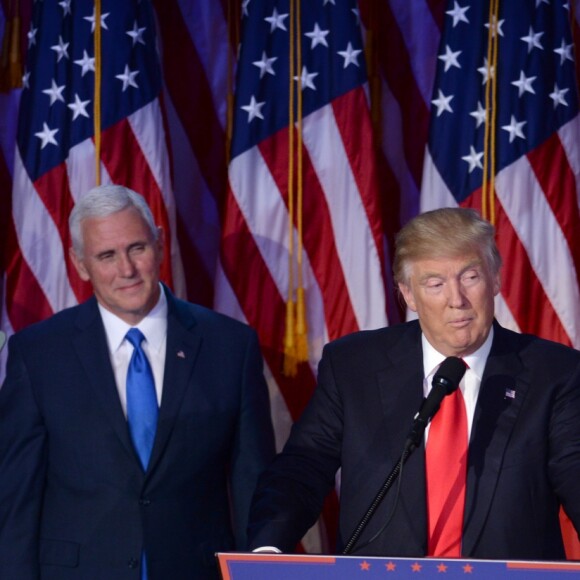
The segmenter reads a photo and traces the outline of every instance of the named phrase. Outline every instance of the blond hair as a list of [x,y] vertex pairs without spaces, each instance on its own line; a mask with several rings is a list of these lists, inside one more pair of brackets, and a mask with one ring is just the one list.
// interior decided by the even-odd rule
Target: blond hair
[[482,218],[476,210],[464,208],[441,208],[418,215],[404,226],[396,236],[396,245],[393,268],[395,281],[408,285],[411,262],[418,260],[461,256],[469,252],[476,253],[484,259],[492,274],[497,274],[501,267],[502,261],[495,242],[495,229],[492,224]]

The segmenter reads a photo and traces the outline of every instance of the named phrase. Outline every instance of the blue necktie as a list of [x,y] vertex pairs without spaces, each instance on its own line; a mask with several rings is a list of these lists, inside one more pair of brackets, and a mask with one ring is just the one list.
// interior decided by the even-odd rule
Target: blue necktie
[[126,339],[133,345],[134,349],[128,368],[126,387],[127,399],[127,419],[132,440],[144,470],[147,469],[153,445],[156,430],[158,414],[158,407],[153,374],[148,360],[140,344],[146,338],[138,328],[131,328],[126,335]]
[[[139,329],[131,328],[126,335],[126,339],[133,345],[134,350],[129,364],[126,383],[127,405],[127,419],[132,440],[141,462],[143,469],[147,469],[153,445],[156,430],[158,414],[158,407],[153,374],[147,357],[142,349],[141,344],[145,337]],[[141,555],[141,580],[147,580],[148,576],[145,554],[144,550]]]

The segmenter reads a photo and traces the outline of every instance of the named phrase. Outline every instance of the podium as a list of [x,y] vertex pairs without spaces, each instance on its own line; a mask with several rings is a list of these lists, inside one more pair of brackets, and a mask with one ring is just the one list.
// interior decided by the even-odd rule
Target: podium
[[500,579],[541,580],[559,579],[566,575],[580,575],[580,562],[545,562],[420,558],[405,558],[305,555],[230,553],[218,553],[216,555],[223,580],[396,580],[436,578],[440,580]]

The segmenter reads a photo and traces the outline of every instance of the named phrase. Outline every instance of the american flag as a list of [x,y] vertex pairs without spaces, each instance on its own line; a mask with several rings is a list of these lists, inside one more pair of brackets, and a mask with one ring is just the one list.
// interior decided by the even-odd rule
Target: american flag
[[[163,82],[161,105],[169,139],[169,155],[177,214],[175,230],[185,268],[188,298],[212,306],[216,297],[216,306],[252,323],[258,319],[270,333],[279,333],[264,345],[272,389],[272,405],[280,443],[314,386],[313,362],[320,351],[320,343],[327,338],[319,333],[326,323],[321,320],[332,320],[335,330],[327,330],[330,339],[343,319],[343,309],[323,303],[326,297],[320,290],[311,291],[319,286],[312,273],[307,278],[310,337],[323,336],[318,342],[311,340],[310,365],[301,365],[295,380],[280,375],[282,312],[285,297],[284,285],[273,279],[270,268],[272,256],[287,254],[286,238],[282,239],[283,248],[272,246],[274,220],[253,235],[253,223],[247,222],[241,208],[236,209],[238,197],[230,180],[228,190],[228,147],[226,146],[231,135],[228,112],[233,112],[232,96],[241,29],[250,16],[264,9],[263,18],[271,17],[275,5],[272,1],[269,13],[258,0],[153,0],[159,31]],[[371,100],[372,132],[380,146],[377,168],[379,173],[380,203],[378,207],[386,243],[384,275],[389,276],[388,256],[392,250],[392,235],[421,209],[441,203],[438,191],[447,191],[445,205],[468,204],[478,198],[478,186],[458,198],[451,193],[451,187],[432,172],[424,178],[423,167],[427,141],[437,125],[431,125],[431,116],[438,112],[432,102],[439,94],[433,90],[440,70],[445,75],[445,63],[438,56],[445,56],[445,46],[441,38],[452,32],[454,19],[459,18],[454,31],[461,33],[464,26],[474,30],[478,23],[486,32],[488,2],[457,0],[359,0],[358,8],[365,33],[365,55]],[[544,316],[544,307],[550,301],[561,304],[571,292],[578,292],[577,272],[559,260],[544,261],[543,269],[536,271],[536,262],[526,256],[534,247],[518,241],[524,234],[512,224],[525,223],[532,215],[529,204],[521,207],[523,222],[514,217],[513,207],[508,215],[501,198],[496,223],[505,260],[504,291],[509,289],[510,298],[504,294],[500,322],[522,330],[532,330],[528,325]],[[19,243],[24,243],[4,223],[9,215],[14,168],[15,119],[17,118],[20,89],[0,94],[0,244],[9,242],[9,256],[0,269],[13,271],[25,259],[19,253]],[[545,221],[542,214],[534,211],[532,226],[538,240],[562,246],[562,237],[568,240],[578,213],[572,199],[580,192],[580,132],[567,124],[555,127],[553,133],[566,148],[566,160],[572,169],[571,178],[566,180],[568,195],[574,181],[572,198],[560,213],[551,211]],[[26,322],[51,314],[52,308],[41,308],[47,299],[37,301],[33,271],[21,269],[20,287],[30,288]],[[521,19],[531,18],[533,9],[553,13],[564,4],[561,0],[533,0],[521,5],[519,0],[500,0],[500,10],[514,10],[512,3],[521,8]],[[523,175],[521,160],[534,159],[534,168],[543,159],[549,175],[554,165],[549,159],[552,150],[538,145],[501,170],[517,169]],[[540,332],[546,337],[560,339],[562,332],[552,332],[559,327],[564,330],[574,323],[578,335],[579,318],[573,312],[552,307],[562,321],[554,326],[543,323]],[[547,70],[548,75],[558,70],[560,55],[549,51],[560,47],[563,37],[568,44],[571,38],[548,31],[540,39],[544,53],[555,58]],[[343,0],[303,0],[304,19],[313,9],[327,10],[345,7]],[[580,46],[580,0],[573,0],[567,13],[571,22],[577,55]],[[21,42],[26,49],[32,0],[17,2],[24,27]],[[271,188],[272,197],[262,197],[254,202],[275,202],[283,210],[286,203],[285,188],[279,185],[279,178]],[[507,32],[513,30],[504,13],[500,39],[504,47],[509,40],[519,53],[528,47],[522,41],[508,39]],[[308,235],[318,235],[314,243],[330,244],[339,230],[305,228]],[[230,238],[221,251],[222,217],[227,203],[229,222],[223,222],[239,234]],[[104,4],[103,13],[128,10],[136,6],[139,11],[148,2]],[[5,31],[5,18],[11,17],[13,4],[10,0],[0,0],[0,38]],[[528,189],[525,177],[516,183],[512,201],[522,201],[522,191],[537,193],[537,188]],[[457,60],[465,68],[467,61],[462,60],[475,49],[470,38],[467,46],[450,45],[451,51],[465,50]],[[526,76],[538,77],[532,84],[537,97],[546,71],[523,70]],[[396,319],[395,302],[387,284],[387,308],[390,315],[377,324]],[[470,154],[470,149],[462,152],[455,164],[468,174],[468,162],[460,158]],[[515,58],[515,53],[500,58],[499,75]],[[258,260],[235,264],[235,257],[245,252]],[[259,142],[245,151],[266,159]],[[341,294],[350,300],[359,300],[357,286]],[[467,115],[460,132],[473,128],[474,118]],[[550,98],[540,114],[553,115],[553,101]],[[465,14],[468,24],[459,17],[448,14],[469,7]],[[519,69],[514,77],[506,79],[517,96],[518,88],[509,82],[519,80]],[[283,56],[267,54],[268,57],[280,56],[272,65],[274,69],[282,65]],[[43,0],[54,8],[63,10],[57,0]],[[312,37],[303,37],[306,58]],[[554,238],[554,224],[559,223],[563,234]],[[482,89],[482,75],[475,76],[477,86],[470,90]],[[161,157],[166,154],[160,137],[157,150]],[[303,26],[302,33],[315,31],[312,23]],[[279,15],[290,12],[283,5],[276,5]],[[0,287],[11,297],[15,286]],[[321,76],[311,78],[321,92]],[[245,121],[249,114],[236,109],[235,113]],[[566,65],[575,64],[578,77],[580,62],[565,60]],[[277,267],[283,279],[286,259]],[[332,168],[343,167],[345,164],[340,156]],[[529,124],[522,126],[527,140],[530,139]],[[164,198],[172,191],[170,186],[162,186]],[[1,328],[12,331],[6,326],[7,312],[5,311]],[[73,0],[71,7],[75,10],[84,2]],[[536,59],[540,51],[537,47],[528,55]],[[314,540],[304,546],[315,551],[316,543]],[[237,266],[232,277],[226,264]],[[520,36],[528,36],[532,20]],[[558,21],[565,31],[568,28],[564,18]],[[481,27],[476,37],[485,43]],[[352,36],[352,49],[359,50],[363,45],[356,45]],[[560,279],[555,295],[553,278]],[[266,138],[262,145],[273,144],[272,137]],[[569,104],[572,89],[563,96]],[[451,65],[447,73],[452,75],[458,71]],[[497,133],[508,135],[498,123]],[[448,112],[433,121],[445,121]],[[457,100],[449,102],[458,113]],[[84,15],[92,15],[92,2]],[[261,69],[245,65],[259,75]],[[327,119],[329,106],[321,108]],[[262,61],[261,50],[253,60]],[[52,297],[53,287],[43,289]],[[142,123],[148,131],[154,130],[148,123]],[[336,274],[331,265],[326,267],[333,276]],[[522,98],[534,97],[528,90]],[[500,125],[510,124],[510,115]],[[533,151],[543,152],[538,160]],[[311,50],[320,51],[323,48],[320,44]],[[233,246],[234,258],[227,257]],[[132,29],[133,22],[127,22],[127,30]],[[551,285],[542,281],[551,276]],[[518,148],[522,138],[514,138]],[[356,6],[348,3],[347,12]],[[255,94],[258,102],[266,99]],[[364,65],[361,52],[358,63]],[[483,57],[475,68],[483,66]],[[309,75],[316,71],[307,66]],[[157,120],[152,125],[161,130]],[[537,277],[530,287],[530,277]],[[232,160],[231,171],[235,168],[235,159]],[[501,189],[501,178],[495,189]],[[566,220],[560,217],[570,211]],[[555,88],[547,86],[548,94]],[[288,30],[288,18],[283,20]],[[248,248],[236,248],[236,243]],[[384,317],[384,307],[378,314]],[[335,49],[343,51],[347,45]]]
[[[76,199],[96,184],[95,114],[101,129],[101,182],[122,183],[143,193],[148,200],[158,221],[169,235],[163,278],[171,285],[180,286],[180,264],[177,244],[170,237],[175,230],[168,158],[164,144],[165,140],[159,101],[161,77],[156,45],[154,13],[150,3],[102,1],[100,20],[102,41],[100,57],[96,59],[94,37],[97,26],[94,2],[87,0],[63,0],[59,2],[35,2],[27,38],[27,58],[22,84],[16,141],[12,164],[12,215],[8,224],[5,293],[2,327],[10,333],[84,299],[90,294],[90,288],[80,280],[68,259],[69,238],[68,215]],[[99,71],[102,79],[101,104],[95,107],[95,77]]]
[[[216,307],[251,324],[259,333],[268,371],[279,445],[285,441],[290,424],[300,415],[314,387],[316,367],[324,342],[355,330],[382,326],[387,323],[383,238],[376,172],[374,167],[372,129],[366,90],[366,70],[356,2],[313,2],[252,0],[243,4],[242,41],[237,78],[231,158],[222,234],[221,266],[216,283]],[[290,245],[288,224],[291,219],[293,240],[299,240],[298,216],[291,213],[290,205],[299,213],[295,195],[302,175],[303,183],[303,282],[307,308],[309,360],[299,366],[297,378],[283,374],[286,302],[296,298],[295,285],[299,275],[297,248]],[[289,168],[289,155],[295,150],[295,164]],[[300,5],[301,18],[292,22]],[[302,96],[301,112],[297,103]]]
[[[580,3],[569,4],[563,0],[511,0],[497,3],[498,13],[490,14],[490,3],[465,0],[412,2],[360,2],[364,21],[375,34],[377,75],[380,88],[382,120],[384,173],[401,201],[399,215],[401,224],[416,211],[459,205],[478,208],[497,225],[497,240],[504,262],[502,292],[496,303],[497,317],[505,327],[530,332],[580,349],[580,118],[578,114],[578,64],[574,59],[574,38],[579,39]],[[482,195],[486,112],[495,139],[486,159],[495,162],[494,198]],[[579,543],[568,522],[563,523],[569,557],[580,557]],[[497,59],[490,60],[488,38],[497,39]],[[491,78],[496,84],[496,93],[485,97]],[[427,139],[425,157],[419,152]]]
[[497,35],[498,55],[495,63],[488,62],[489,8],[486,3],[449,2],[439,51],[436,84],[432,99],[431,126],[421,198],[421,210],[458,204],[483,209],[487,200],[487,217],[492,219],[491,204],[482,193],[486,115],[489,123],[494,109],[491,98],[486,106],[486,89],[491,77],[496,81],[495,112],[495,146],[490,154],[495,156],[495,220],[498,244],[505,262],[502,297],[498,302],[498,317],[506,326],[550,338],[580,348],[580,216],[578,210],[580,147],[580,121],[569,7],[563,0],[512,0],[500,3],[499,13],[491,19],[492,35]]

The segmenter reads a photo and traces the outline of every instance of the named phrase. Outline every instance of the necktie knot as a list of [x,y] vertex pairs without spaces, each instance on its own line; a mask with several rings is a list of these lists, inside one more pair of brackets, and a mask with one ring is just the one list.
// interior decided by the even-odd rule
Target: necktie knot
[[141,350],[141,344],[145,338],[142,332],[137,328],[132,328],[126,333],[126,338],[132,345],[136,349]]

